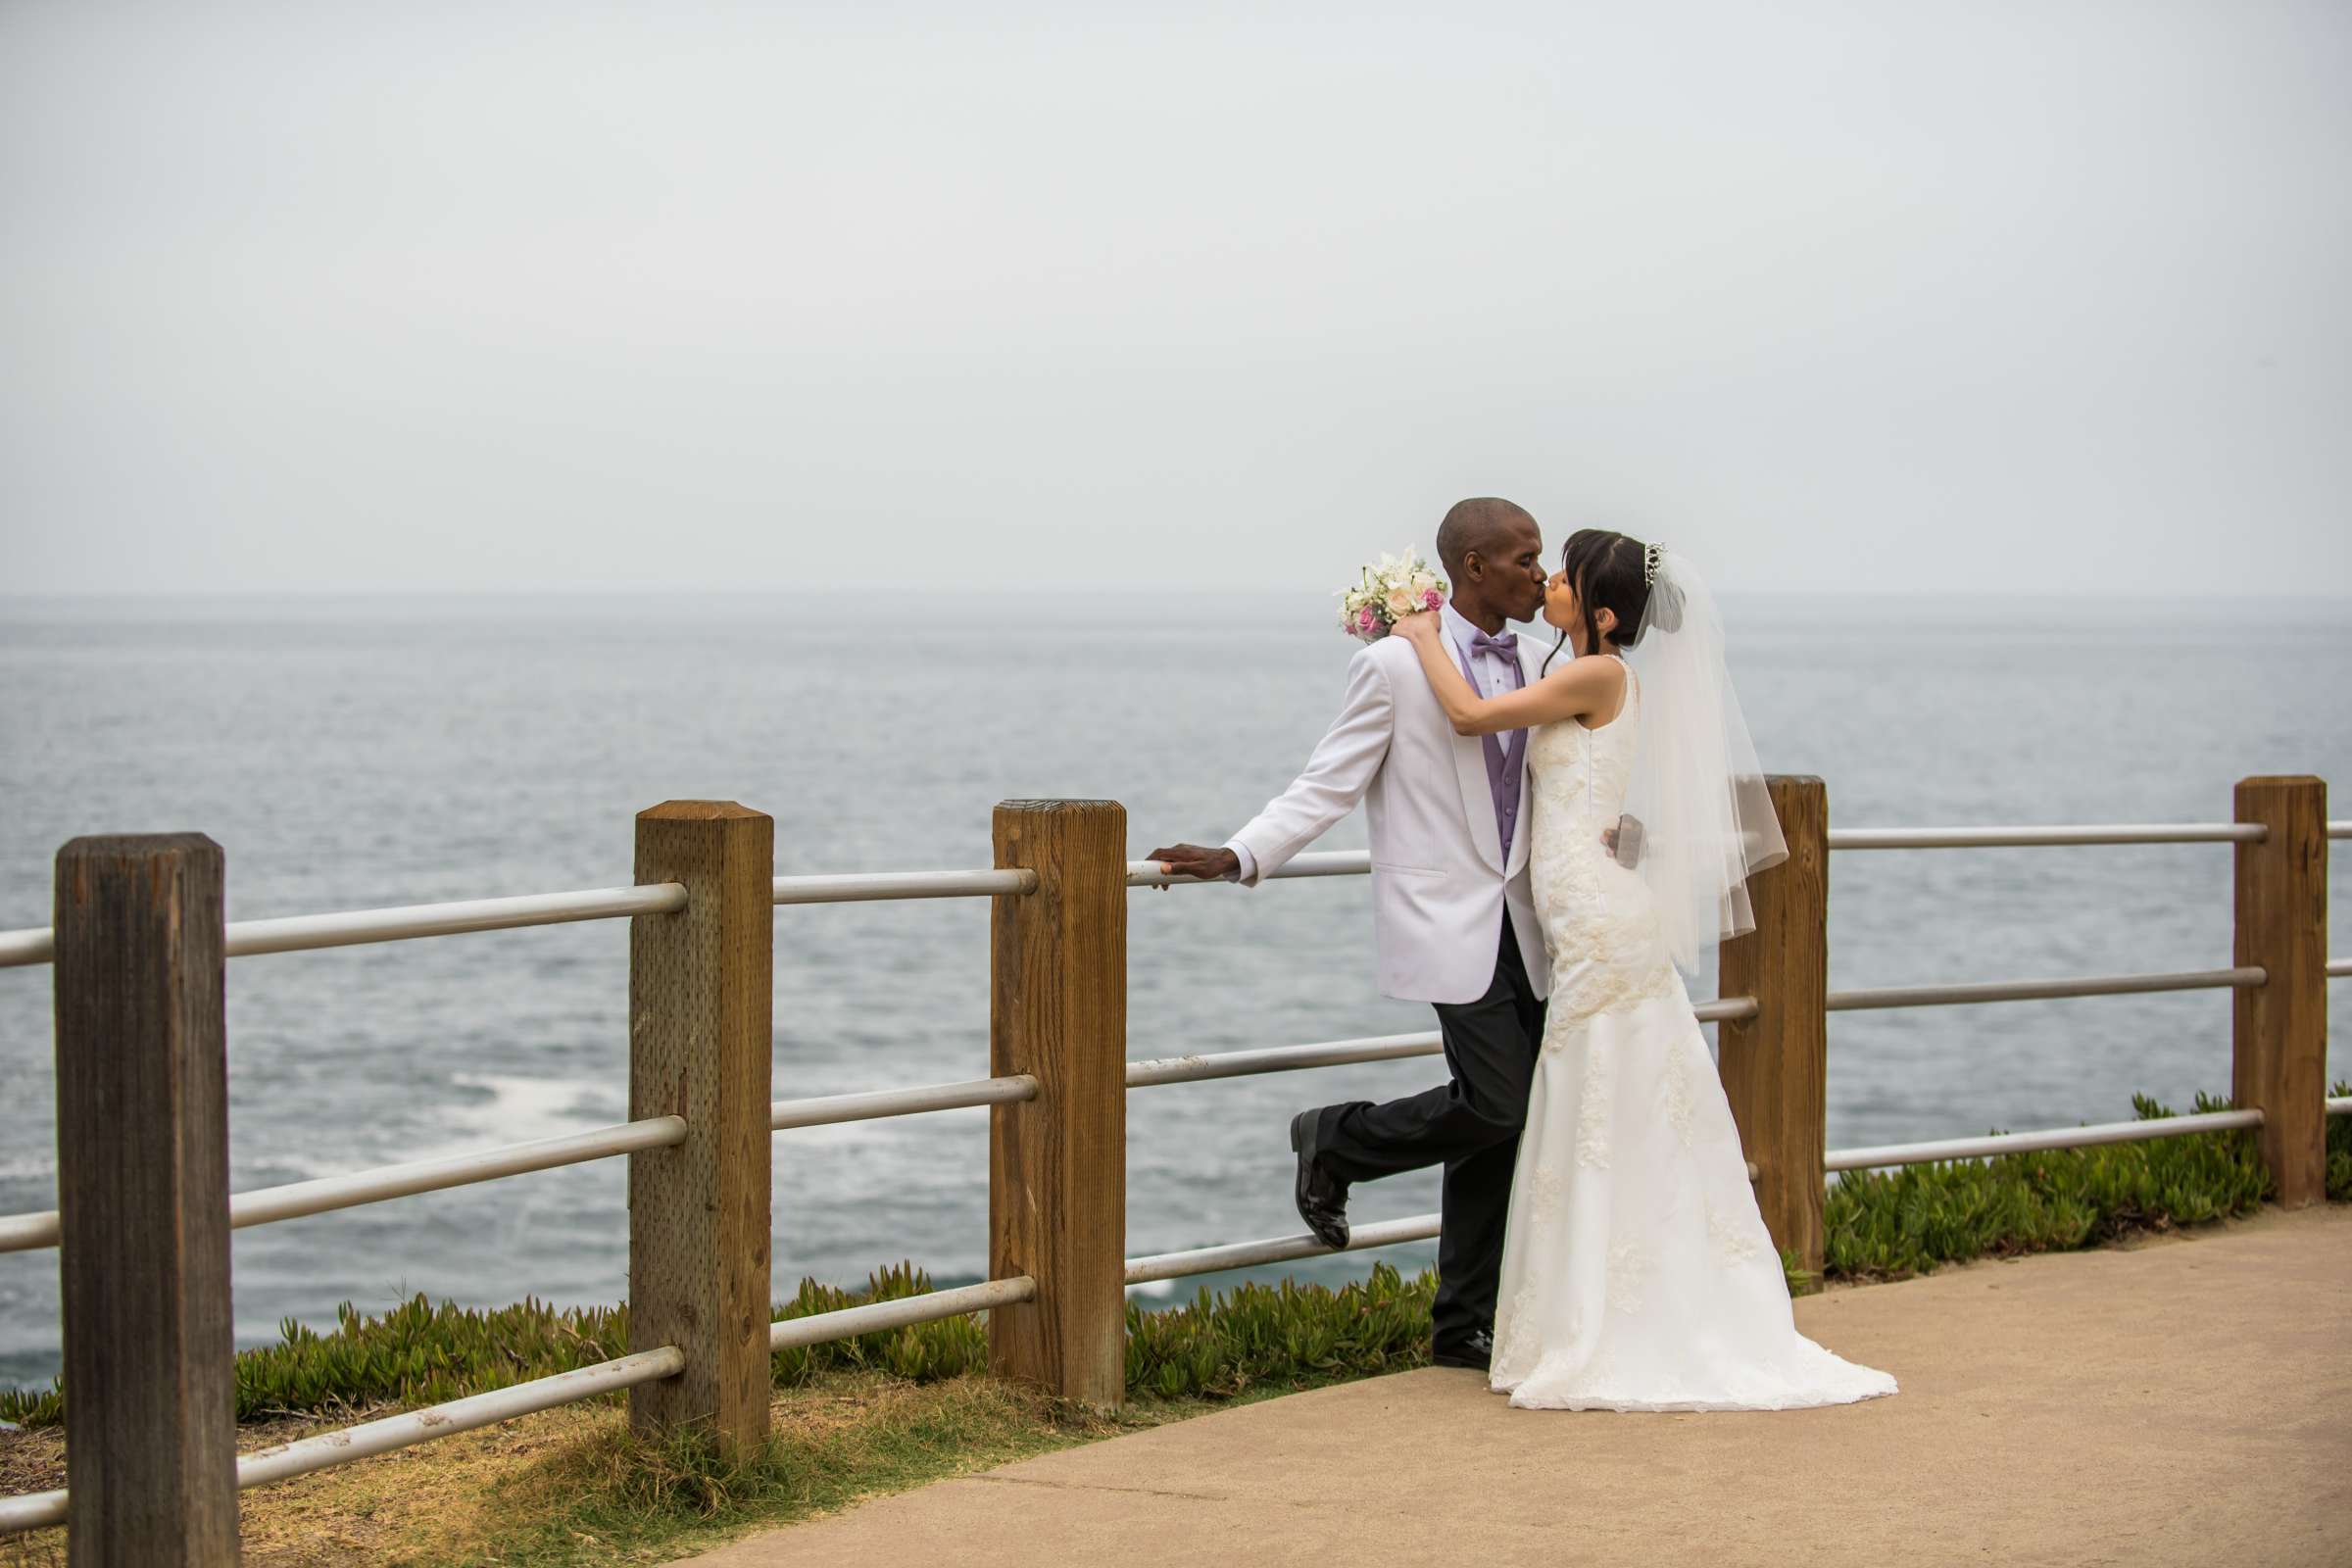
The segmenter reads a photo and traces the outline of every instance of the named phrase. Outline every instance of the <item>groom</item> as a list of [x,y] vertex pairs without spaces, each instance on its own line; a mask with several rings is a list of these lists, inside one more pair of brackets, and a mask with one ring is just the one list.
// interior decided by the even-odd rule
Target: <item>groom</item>
[[[1439,1283],[1433,1307],[1433,1359],[1442,1366],[1488,1366],[1511,1178],[1543,1029],[1548,970],[1530,892],[1525,800],[1525,731],[1484,738],[1456,736],[1406,640],[1392,636],[1367,645],[1352,658],[1343,709],[1297,780],[1220,849],[1181,844],[1152,853],[1171,872],[1255,885],[1364,801],[1369,822],[1375,933],[1382,994],[1435,1004],[1451,1078],[1446,1085],[1388,1102],[1348,1102],[1302,1112],[1292,1122],[1298,1211],[1317,1237],[1334,1249],[1347,1245],[1348,1185],[1443,1163]],[[1534,619],[1544,603],[1546,576],[1536,519],[1507,500],[1460,501],[1442,520],[1436,546],[1453,593],[1443,613],[1445,639],[1476,690],[1491,698],[1535,681],[1547,645],[1504,631],[1506,621]]]

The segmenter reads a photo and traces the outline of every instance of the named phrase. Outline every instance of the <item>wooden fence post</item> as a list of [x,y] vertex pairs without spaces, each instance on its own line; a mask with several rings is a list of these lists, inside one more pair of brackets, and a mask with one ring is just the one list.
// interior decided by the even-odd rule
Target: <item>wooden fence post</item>
[[1034,1301],[990,1310],[990,1368],[1098,1408],[1118,1408],[1124,1394],[1125,1019],[1126,952],[1125,811],[1117,802],[1010,800],[994,809],[995,864],[1037,871],[1037,891],[992,900],[991,1073],[1035,1075],[1041,1086],[1036,1100],[991,1107],[990,1277],[1031,1276],[1038,1284]]
[[1758,1168],[1755,1197],[1776,1247],[1796,1252],[1802,1267],[1817,1274],[1823,1269],[1826,1102],[1828,823],[1825,783],[1816,776],[1773,776],[1766,782],[1788,849],[1788,859],[1755,877],[1748,886],[1757,929],[1720,946],[1720,995],[1754,997],[1759,1007],[1755,1018],[1719,1023],[1719,1072],[1748,1160]]
[[74,1568],[214,1568],[239,1560],[233,1341],[230,1299],[223,950],[223,855],[219,845],[198,833],[74,838],[57,854],[54,890],[54,1003],[67,1434],[71,1459],[67,1552]]
[[2268,983],[2234,990],[2232,1097],[2236,1105],[2264,1110],[2258,1145],[2282,1207],[2303,1207],[2324,1198],[2328,1026],[2327,959],[2328,856],[2326,784],[2316,776],[2247,777],[2235,788],[2235,821],[2261,823],[2269,830],[2264,841],[2236,844],[2234,964],[2264,968]]
[[770,816],[731,802],[670,801],[637,814],[634,875],[639,884],[678,882],[688,890],[684,910],[633,917],[630,946],[630,1118],[679,1115],[689,1128],[683,1144],[630,1155],[630,1351],[675,1345],[686,1356],[680,1376],[638,1386],[630,1394],[631,1430],[646,1436],[688,1427],[709,1432],[725,1451],[740,1453],[765,1443],[769,1428],[771,1010],[773,826]]

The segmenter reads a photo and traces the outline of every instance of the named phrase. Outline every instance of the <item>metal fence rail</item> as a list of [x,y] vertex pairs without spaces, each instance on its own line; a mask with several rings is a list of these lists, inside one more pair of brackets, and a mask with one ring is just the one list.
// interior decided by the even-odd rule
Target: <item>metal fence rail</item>
[[1024,1074],[895,1090],[866,1092],[776,1102],[770,1105],[770,1131],[923,1113],[954,1108],[1022,1102],[1036,1099],[1040,1085],[1034,1076]]
[[[684,907],[684,888],[669,884],[540,894],[237,922],[227,926],[227,956],[237,956],[664,912]],[[2260,842],[2267,831],[2257,823],[2193,823],[1841,829],[1828,833],[1831,850],[1866,850]],[[776,906],[1024,895],[1036,891],[1037,875],[1033,869],[973,869],[775,877],[772,898]],[[1331,851],[1300,854],[1267,875],[1269,880],[1368,874],[1368,851]],[[0,968],[50,962],[54,949],[50,927],[0,931]],[[1195,886],[1197,879],[1163,874],[1152,860],[1128,862],[1128,887]],[[2352,821],[2329,821],[2328,838],[2352,838]]]
[[770,1352],[833,1342],[845,1338],[958,1316],[974,1311],[1036,1299],[1036,1282],[1031,1276],[1021,1276],[773,1322],[769,1332]]
[[[1268,880],[1309,878],[1368,874],[1371,868],[1368,851],[1317,851],[1298,854],[1264,876]],[[1140,860],[1127,863],[1127,886],[1134,887],[1196,886],[1222,885],[1213,881],[1160,872],[1157,861]]]
[[[230,1227],[239,1229],[678,1144],[686,1138],[686,1123],[672,1115],[442,1158],[390,1165],[231,1196]],[[1129,1062],[1126,1083],[1133,1088],[1439,1054],[1443,1036],[1430,1032]],[[1040,1089],[1034,1076],[1021,1075],[773,1102],[769,1127],[775,1131],[1032,1101]],[[0,1253],[57,1246],[60,1220],[55,1209],[0,1217]],[[1756,1008],[1752,998],[1731,998],[1702,1004],[1693,1012],[1702,1021],[1750,1016]]]
[[[1234,1052],[1134,1060],[1127,1064],[1126,1084],[1129,1089],[1441,1054],[1444,1037],[1437,1031],[1421,1032]],[[1720,999],[1694,1006],[1693,1015],[1702,1022],[1750,1017],[1757,1011],[1754,998]]]
[[[686,906],[686,889],[673,882],[638,886],[497,898],[232,922],[225,927],[225,956],[240,956],[678,911]],[[1038,873],[1029,869],[981,869],[773,878],[772,900],[775,905],[890,901],[1034,893]],[[53,929],[40,927],[0,932],[0,968],[49,963],[55,955]]]
[[[664,1347],[601,1363],[238,1455],[235,1485],[241,1491],[350,1462],[679,1374],[686,1360],[675,1347]],[[0,1497],[0,1534],[66,1523],[69,1490]]]
[[1421,1032],[1208,1054],[1131,1060],[1126,1067],[1126,1085],[1130,1089],[1437,1054],[1443,1051],[1442,1036],[1436,1031]]
[[1831,829],[1827,837],[1832,851],[1846,851],[2263,842],[2268,830],[2259,823],[2199,823],[2191,824],[2092,824],[2025,826]]
[[1849,990],[1829,993],[1826,1009],[1833,1012],[2198,990],[2257,987],[2266,983],[2267,973],[2257,966],[2219,970],[1932,985]]
[[[675,882],[638,886],[466,901],[233,922],[225,926],[224,956],[239,956],[677,911],[686,906],[686,889]],[[55,956],[52,927],[0,932],[0,968],[49,963]]]
[[[237,1461],[237,1489],[250,1489],[677,1375],[686,1363],[677,1348],[665,1347],[240,1455]],[[773,1323],[769,1336],[770,1353],[1035,1299],[1035,1279],[1022,1276]],[[61,1490],[0,1497],[0,1534],[63,1524],[67,1517],[69,1491]]]
[[1350,1227],[1349,1243],[1346,1249],[1332,1249],[1309,1233],[1127,1259],[1124,1282],[1129,1285],[1345,1251],[1352,1251],[1437,1238],[1441,1217],[1434,1213]]
[[2263,1113],[2258,1109],[2244,1109],[2040,1131],[1829,1152],[1823,1167],[1830,1172],[1940,1161],[2157,1139],[2262,1125]]
[[[239,1229],[679,1144],[687,1136],[687,1123],[677,1116],[664,1116],[472,1152],[380,1167],[232,1195],[229,1200],[229,1225]],[[0,1253],[57,1246],[60,1235],[57,1209],[0,1217]]]
[[775,906],[998,896],[1033,894],[1038,887],[1038,873],[1031,868],[990,869],[787,876],[773,878],[772,902]]
[[[1973,827],[1869,828],[1830,829],[1827,842],[1832,851],[1867,851],[1981,848],[2262,843],[2268,830],[2259,823],[2231,823],[2003,825]],[[1368,850],[1303,853],[1267,875],[1267,879],[1362,874],[1371,870]],[[1193,877],[1162,874],[1154,861],[1131,861],[1128,880],[1131,887],[1201,885]],[[2352,837],[2352,822],[2333,821],[2327,826],[2329,838]]]
[[[665,1117],[435,1160],[413,1162],[235,1195],[231,1201],[231,1227],[243,1228],[682,1142],[684,1122]],[[2264,983],[2259,967],[2227,970],[1851,990],[1829,994],[1828,1010],[1844,1011],[2241,987]],[[1429,1032],[1129,1062],[1126,1084],[1135,1088],[1439,1054],[1443,1037]],[[1035,1078],[1019,1076],[777,1102],[771,1108],[771,1131],[1032,1100],[1038,1092]],[[56,1210],[0,1217],[0,1253],[54,1246],[59,1235]],[[1700,1022],[1745,1018],[1757,1010],[1752,998],[1727,998],[1700,1004],[1692,1010]],[[2330,975],[2352,973],[2352,960],[2329,960]],[[928,891],[915,897],[951,896]]]

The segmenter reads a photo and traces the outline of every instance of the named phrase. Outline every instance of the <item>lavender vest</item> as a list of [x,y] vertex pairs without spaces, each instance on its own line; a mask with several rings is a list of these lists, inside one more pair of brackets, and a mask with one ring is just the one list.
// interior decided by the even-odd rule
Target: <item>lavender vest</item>
[[[1481,738],[1503,860],[1508,863],[1521,803],[1520,767],[1528,733],[1525,729],[1510,730],[1507,745],[1498,734],[1489,733]],[[1524,669],[1516,657],[1505,657],[1504,662],[1509,667],[1509,689],[1515,691],[1525,688]],[[1474,693],[1481,691],[1469,655],[1457,646],[1457,653],[1463,672]]]

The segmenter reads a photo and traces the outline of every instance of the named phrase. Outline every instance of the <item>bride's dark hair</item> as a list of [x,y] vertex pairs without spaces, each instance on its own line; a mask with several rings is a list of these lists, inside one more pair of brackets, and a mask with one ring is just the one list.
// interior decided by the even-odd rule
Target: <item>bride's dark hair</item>
[[[1563,547],[1562,572],[1575,589],[1588,636],[1587,649],[1598,652],[1604,639],[1596,624],[1598,609],[1614,611],[1616,621],[1605,641],[1620,648],[1633,648],[1647,627],[1652,611],[1652,586],[1643,579],[1647,545],[1618,531],[1583,528],[1570,536]],[[1569,639],[1565,628],[1544,662],[1544,670]],[[1654,607],[1662,622],[1670,612],[1667,606]],[[1679,620],[1679,605],[1670,612]]]

